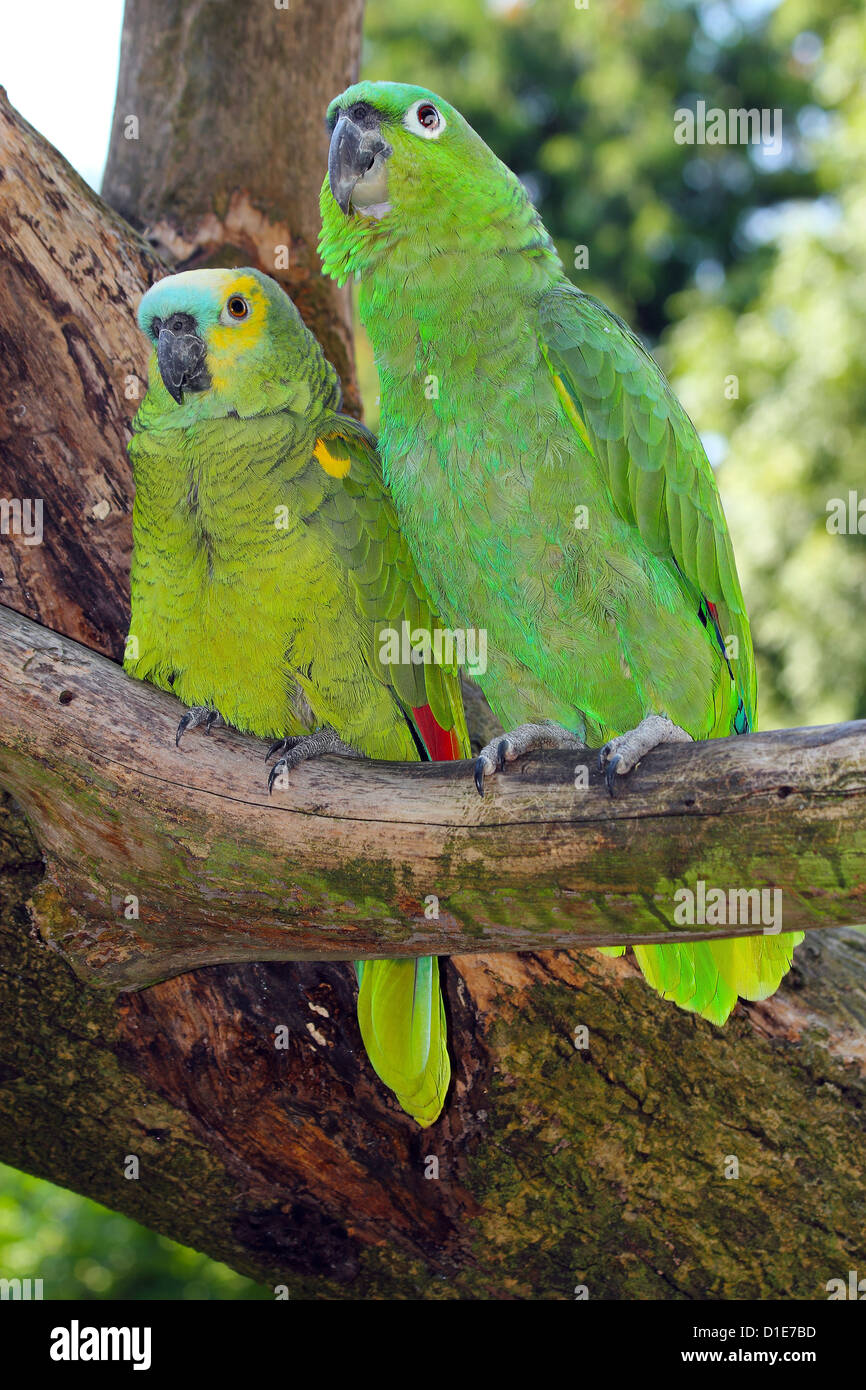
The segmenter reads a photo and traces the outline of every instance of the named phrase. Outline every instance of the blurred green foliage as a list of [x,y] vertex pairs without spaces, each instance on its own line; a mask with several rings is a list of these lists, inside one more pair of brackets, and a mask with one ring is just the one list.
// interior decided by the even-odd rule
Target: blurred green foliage
[[[675,325],[666,339],[666,357],[679,394],[702,429],[717,433],[724,460],[718,473],[754,627],[760,667],[763,726],[820,723],[866,716],[866,651],[857,636],[866,606],[866,534],[828,532],[828,504],[853,492],[866,511],[866,15],[845,15],[834,27],[813,72],[813,98],[829,116],[810,145],[822,199],[789,207],[780,218],[758,221],[771,238],[773,258],[749,300],[734,308],[720,291],[686,290],[671,302]],[[782,7],[776,22],[790,33],[807,6]],[[731,374],[737,378],[738,397],[727,399],[722,384]]]
[[43,1299],[196,1300],[225,1299],[273,1299],[272,1292],[199,1253],[179,1245],[94,1202],[66,1190],[0,1165],[0,1278],[43,1279]]
[[[866,251],[866,63],[863,10],[842,0],[588,0],[584,10],[570,0],[440,0],[434,8],[414,0],[368,0],[364,75],[424,83],[456,104],[499,156],[528,183],[574,282],[622,314],[657,353],[705,440],[718,475],[755,633],[762,726],[819,723],[866,715],[866,657],[856,638],[866,590],[866,536],[828,534],[826,504],[855,490],[866,500]],[[709,107],[781,110],[783,150],[772,159],[755,146],[677,144],[673,114],[700,99]],[[377,386],[369,345],[360,337],[359,367],[368,416],[375,427]],[[589,270],[573,268],[578,246],[589,249]]]
[[[826,504],[856,489],[866,499],[866,18],[844,0],[589,0],[585,10],[566,0],[367,0],[364,75],[422,83],[456,104],[502,159],[527,181],[574,281],[612,306],[651,341],[703,435],[717,469],[757,640],[763,727],[866,716],[866,651],[856,638],[866,598],[866,536],[828,533]],[[80,1197],[0,1168],[0,1275],[44,1278],[46,1298],[240,1298],[272,1296],[238,1275]],[[701,99],[711,106],[782,109],[783,153],[774,160],[747,146],[681,146],[674,141],[674,111]],[[375,425],[377,386],[369,346],[360,334],[357,355],[369,422]],[[577,246],[588,247],[589,268],[573,268]]]

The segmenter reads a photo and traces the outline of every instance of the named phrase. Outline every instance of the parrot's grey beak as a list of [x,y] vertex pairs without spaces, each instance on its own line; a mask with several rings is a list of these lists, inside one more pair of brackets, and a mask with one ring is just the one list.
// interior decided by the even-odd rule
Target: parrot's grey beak
[[211,383],[206,364],[206,345],[197,332],[194,319],[187,314],[173,314],[171,319],[159,326],[157,345],[157,361],[161,377],[166,388],[178,404],[182,404],[184,389],[198,391],[207,390]]
[[392,151],[376,126],[359,126],[348,115],[340,115],[332,135],[329,150],[328,170],[330,187],[336,201],[345,215],[349,212],[350,204],[357,209],[381,214],[387,204],[387,182],[386,161]]

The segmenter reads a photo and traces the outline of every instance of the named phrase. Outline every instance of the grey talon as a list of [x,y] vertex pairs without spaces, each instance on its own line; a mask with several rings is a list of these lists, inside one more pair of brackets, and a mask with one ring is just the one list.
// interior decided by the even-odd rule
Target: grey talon
[[212,727],[225,724],[219,710],[203,705],[189,708],[179,722],[175,738],[176,746],[179,746],[181,738],[187,730],[201,726],[208,735],[211,731]]
[[618,774],[624,787],[626,777],[639,763],[644,756],[656,747],[666,744],[692,742],[691,736],[687,731],[676,725],[666,716],[653,714],[647,716],[634,728],[609,740],[600,751],[600,766],[607,769],[607,779],[609,790],[613,792],[614,782],[612,776],[613,770],[618,767]]
[[268,785],[270,792],[278,775],[285,771],[297,768],[300,764],[324,754],[335,753],[346,757],[359,758],[363,756],[350,745],[344,742],[330,726],[324,726],[311,734],[300,736],[291,736],[274,745],[270,752],[285,750],[270,772]]
[[616,795],[615,790],[617,771],[617,767],[622,760],[621,755],[615,754],[605,768],[605,781],[609,792],[612,797]]
[[476,759],[474,773],[474,780],[479,796],[484,797],[484,786],[485,764],[484,759],[480,757]]
[[283,754],[289,751],[303,740],[298,736],[290,736],[272,743],[265,755],[265,761],[275,754]]
[[484,775],[504,772],[508,763],[537,748],[556,748],[579,749],[584,756],[587,750],[579,739],[569,731],[549,721],[538,723],[525,723],[489,741],[481,750],[475,765],[475,782],[480,795],[484,795],[483,788]]

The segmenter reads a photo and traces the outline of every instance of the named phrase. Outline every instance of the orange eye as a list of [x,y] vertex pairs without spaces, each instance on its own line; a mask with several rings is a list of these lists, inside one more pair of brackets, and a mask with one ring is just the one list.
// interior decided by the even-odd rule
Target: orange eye
[[241,295],[233,295],[227,302],[227,310],[230,317],[236,320],[241,320],[246,318],[250,311],[248,302]]

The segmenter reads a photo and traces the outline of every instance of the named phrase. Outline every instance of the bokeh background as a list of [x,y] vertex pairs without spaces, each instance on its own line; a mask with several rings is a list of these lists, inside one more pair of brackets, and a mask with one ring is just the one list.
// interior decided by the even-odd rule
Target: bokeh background
[[[424,84],[453,102],[530,189],[574,281],[618,311],[651,345],[701,432],[722,491],[756,639],[763,727],[823,723],[866,716],[866,642],[861,640],[866,584],[866,534],[836,534],[827,529],[829,503],[866,496],[866,12],[845,0],[589,0],[585,9],[567,0],[367,0],[363,75]],[[273,1295],[230,1271],[78,1196],[0,1166],[0,1277],[44,1277],[46,1298],[267,1298]],[[9,21],[1,77],[14,104],[98,187],[112,112],[123,0],[94,0],[86,12],[50,1]],[[776,154],[759,146],[677,144],[673,112],[701,99],[708,107],[781,110],[783,141]],[[360,333],[357,348],[367,419],[375,428],[377,387],[370,349]]]

